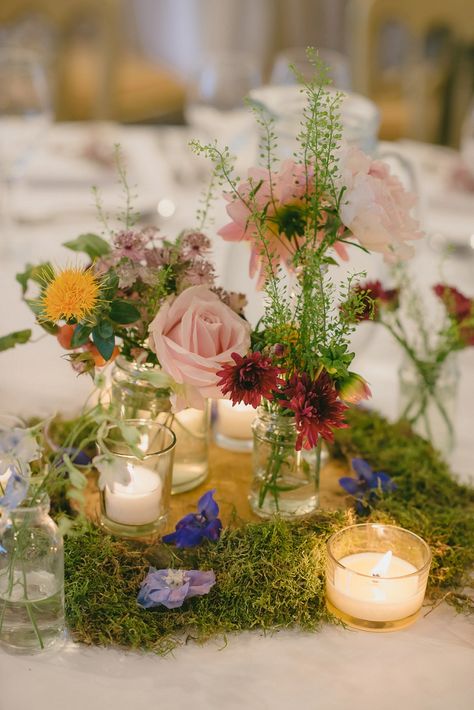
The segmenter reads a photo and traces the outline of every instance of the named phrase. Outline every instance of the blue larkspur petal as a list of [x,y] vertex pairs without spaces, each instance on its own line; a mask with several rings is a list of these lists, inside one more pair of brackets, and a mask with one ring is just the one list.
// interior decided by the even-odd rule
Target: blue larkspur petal
[[359,477],[367,482],[370,486],[372,482],[373,476],[373,470],[366,460],[359,458],[353,458],[351,462],[352,467],[355,472]]

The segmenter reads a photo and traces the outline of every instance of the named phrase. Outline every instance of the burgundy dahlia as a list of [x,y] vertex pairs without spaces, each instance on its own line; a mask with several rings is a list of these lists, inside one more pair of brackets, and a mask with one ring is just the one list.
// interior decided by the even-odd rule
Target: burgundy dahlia
[[286,400],[283,405],[293,411],[295,416],[298,434],[295,450],[310,449],[316,446],[320,436],[331,443],[334,439],[333,429],[347,427],[343,417],[347,406],[339,398],[333,382],[327,373],[323,371],[316,380],[312,380],[308,374],[294,375],[282,393]]
[[385,289],[379,280],[375,281],[368,281],[358,285],[355,289],[355,293],[363,293],[362,303],[363,307],[362,312],[357,315],[357,321],[367,320],[371,319],[372,315],[375,320],[378,316],[381,305],[394,309],[398,307],[398,289]]
[[221,378],[217,384],[224,395],[229,394],[231,401],[235,404],[242,402],[255,408],[260,405],[262,398],[270,400],[274,395],[274,391],[281,382],[279,376],[282,372],[281,368],[273,366],[270,359],[264,356],[258,351],[243,357],[237,353],[231,353],[235,364],[227,364],[216,374]]
[[449,315],[459,321],[471,315],[473,304],[471,300],[464,295],[454,287],[449,286],[442,284],[436,284],[433,288],[434,293],[441,299]]

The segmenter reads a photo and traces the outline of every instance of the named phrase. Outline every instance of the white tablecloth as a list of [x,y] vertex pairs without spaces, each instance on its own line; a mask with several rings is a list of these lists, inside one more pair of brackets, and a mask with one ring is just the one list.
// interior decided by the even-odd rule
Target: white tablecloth
[[[141,710],[147,708],[286,708],[290,706],[339,710],[375,707],[386,710],[404,707],[408,710],[467,710],[474,707],[474,623],[442,605],[410,628],[393,634],[378,635],[326,627],[318,635],[287,631],[266,636],[256,633],[234,636],[199,647],[190,643],[167,659],[68,644],[60,653],[30,657],[0,656],[0,710],[109,708]],[[24,221],[14,229],[12,242],[3,241],[0,286],[1,311],[0,334],[32,326],[32,317],[22,301],[14,276],[26,263],[49,259],[60,265],[72,256],[59,245],[85,231],[97,231],[97,221],[89,205],[87,183],[97,177],[103,189],[106,209],[112,207],[114,190],[109,172],[77,159],[70,173],[67,158],[61,163],[59,146],[83,141],[88,127],[58,126],[53,130],[47,147],[31,167],[30,185],[17,196],[16,209]],[[130,166],[130,181],[139,185],[139,208],[157,217],[156,206],[164,197],[173,201],[177,209],[172,217],[160,220],[160,228],[169,235],[192,224],[202,170],[191,168],[183,149],[188,135],[181,129],[115,128],[114,141],[118,136]],[[27,415],[77,411],[91,389],[90,380],[75,377],[54,338],[49,337],[1,354],[0,410]],[[430,235],[436,232],[462,245],[463,252],[445,266],[445,280],[474,295],[474,260],[467,247],[474,230],[474,199],[449,193],[445,178],[456,157],[448,150],[407,143],[395,147],[413,162],[421,192],[421,218]],[[398,351],[376,324],[365,324],[366,332],[359,335],[356,367],[372,384],[374,406],[389,416],[396,415]],[[474,349],[461,353],[462,384],[456,425],[459,444],[452,458],[453,469],[465,479],[472,477],[472,402],[474,398]],[[216,266],[229,287],[250,291],[245,246],[229,246],[215,239]],[[419,246],[414,268],[423,283],[437,280],[438,256],[426,242]],[[385,276],[384,267],[374,258],[368,265],[369,274]],[[222,205],[217,209],[216,224],[223,223]],[[258,296],[253,298],[252,312],[259,312]],[[51,147],[57,158],[50,164]],[[41,176],[49,175],[48,186]]]

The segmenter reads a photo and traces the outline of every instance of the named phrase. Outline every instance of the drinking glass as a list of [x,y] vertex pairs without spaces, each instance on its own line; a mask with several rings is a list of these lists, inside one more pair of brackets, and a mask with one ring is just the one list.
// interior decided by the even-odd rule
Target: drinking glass
[[[305,48],[290,48],[282,51],[276,55],[273,66],[271,76],[271,84],[276,85],[293,85],[298,83],[297,78],[291,69],[290,65],[294,66],[298,73],[302,75],[305,80],[310,80],[314,74],[315,70],[313,65],[309,61],[307,57]],[[334,88],[345,91],[351,89],[351,79],[349,62],[347,57],[337,51],[325,49],[320,49],[318,53],[319,58],[328,66],[328,75]]]
[[261,85],[261,74],[258,64],[252,56],[246,53],[234,52],[224,52],[211,55],[206,59],[188,90],[186,113],[186,120],[200,139],[205,140],[217,138],[219,142],[227,143],[232,150],[238,151],[252,129],[253,119],[250,112],[244,105],[244,99],[251,90]]
[[463,122],[461,129],[461,144],[460,146],[462,158],[465,165],[470,174],[474,176],[474,98],[472,98],[469,108]]
[[23,176],[28,162],[44,136],[52,120],[51,97],[44,67],[36,54],[23,49],[8,47],[0,50],[0,172],[1,216],[3,223],[3,234],[8,236],[12,215],[12,188]]

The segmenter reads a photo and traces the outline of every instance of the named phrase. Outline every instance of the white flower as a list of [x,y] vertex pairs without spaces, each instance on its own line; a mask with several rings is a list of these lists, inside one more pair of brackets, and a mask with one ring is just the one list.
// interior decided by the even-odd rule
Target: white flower
[[18,465],[23,466],[37,459],[41,456],[41,449],[35,437],[29,429],[16,428],[0,430],[0,475],[4,474],[13,466]]
[[109,489],[113,489],[114,484],[118,483],[122,485],[126,485],[130,483],[131,477],[126,461],[110,454],[103,454],[95,457],[92,462],[99,473],[99,479],[98,484],[101,491],[107,486]]

